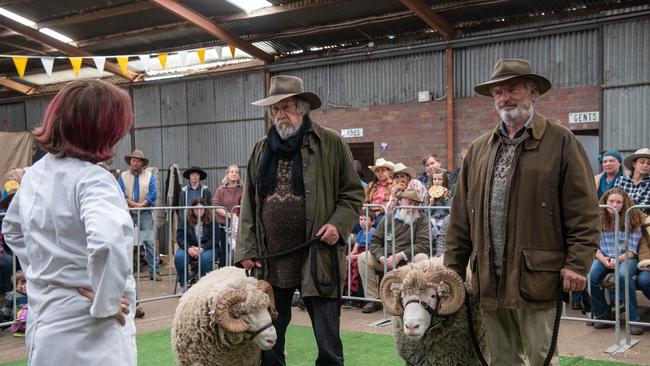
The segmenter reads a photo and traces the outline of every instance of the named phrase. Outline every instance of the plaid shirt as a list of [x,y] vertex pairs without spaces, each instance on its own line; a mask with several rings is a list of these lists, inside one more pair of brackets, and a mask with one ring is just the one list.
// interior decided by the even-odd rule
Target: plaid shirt
[[[635,186],[630,176],[622,176],[618,177],[616,181],[614,186],[622,189],[626,191],[630,196],[636,205],[650,205],[650,175],[648,175],[637,185]],[[647,208],[642,210],[647,213],[650,213],[650,209]]]
[[[602,231],[599,249],[606,257],[614,257],[618,254],[625,254],[624,243],[625,231],[619,231],[619,248],[617,252],[616,245],[615,232],[611,231]],[[636,229],[635,231],[629,233],[628,244],[628,251],[632,251],[637,256],[639,243],[642,234],[640,229]]]

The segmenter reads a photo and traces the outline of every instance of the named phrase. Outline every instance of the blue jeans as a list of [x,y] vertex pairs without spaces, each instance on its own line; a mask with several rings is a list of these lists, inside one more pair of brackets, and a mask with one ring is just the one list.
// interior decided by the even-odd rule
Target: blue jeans
[[[185,274],[184,265],[187,264],[188,268],[193,258],[188,255],[185,250],[179,248],[176,252],[174,258],[175,267],[178,275],[178,280],[181,285],[185,285]],[[204,251],[200,254],[200,275],[201,277],[213,270],[213,251],[211,248],[210,250]]]
[[[614,271],[606,268],[598,259],[594,259],[589,273],[590,279],[593,314],[596,318],[601,318],[608,314],[609,307],[605,300],[604,292],[600,285],[600,281],[609,273],[613,273]],[[621,302],[624,302],[625,288],[625,278],[627,271],[632,275],[637,274],[637,267],[638,259],[628,259],[627,269],[623,261],[619,263],[619,276],[618,280],[619,296]],[[629,317],[631,321],[639,321],[637,305],[636,290],[634,282],[630,276],[629,285],[630,302],[625,310],[629,312]]]
[[133,221],[139,231],[139,238],[144,247],[146,259],[150,277],[155,273],[159,276],[159,259],[155,250],[153,238],[154,224],[152,211],[141,210],[140,212],[139,223],[138,220],[137,210],[132,212],[136,214],[132,215]]
[[638,274],[638,284],[639,290],[641,290],[645,296],[646,298],[650,299],[650,271],[639,271]]

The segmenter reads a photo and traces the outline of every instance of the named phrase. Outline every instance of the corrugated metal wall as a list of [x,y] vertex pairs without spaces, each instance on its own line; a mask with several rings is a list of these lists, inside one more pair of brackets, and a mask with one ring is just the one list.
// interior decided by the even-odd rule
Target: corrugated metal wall
[[640,148],[650,146],[650,106],[650,18],[645,20],[608,25],[603,28],[604,36],[604,72],[603,113],[602,134],[603,148],[615,148],[624,153],[632,152]]
[[18,102],[16,103],[12,103],[0,105],[0,131],[13,132],[17,132],[26,130],[25,111],[25,106],[24,102]]
[[456,97],[472,97],[476,95],[472,87],[487,80],[493,69],[495,62],[501,58],[521,58],[529,60],[536,72],[549,78],[554,88],[575,87],[598,84],[598,65],[599,59],[598,30],[590,30],[542,37],[503,42],[459,49],[454,52],[455,83],[454,88]]
[[325,109],[333,107],[355,107],[392,104],[416,101],[419,91],[430,91],[433,98],[441,98],[445,95],[446,75],[446,64],[444,52],[428,52],[374,60],[352,62],[305,68],[300,68],[280,73],[294,75],[302,78],[306,89],[320,95]]

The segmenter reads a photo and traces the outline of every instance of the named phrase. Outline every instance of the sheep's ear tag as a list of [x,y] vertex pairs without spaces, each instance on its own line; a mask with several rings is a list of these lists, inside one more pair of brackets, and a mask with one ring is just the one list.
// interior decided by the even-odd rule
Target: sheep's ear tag
[[210,315],[214,315],[215,313],[215,311],[214,310],[210,310],[208,314]]

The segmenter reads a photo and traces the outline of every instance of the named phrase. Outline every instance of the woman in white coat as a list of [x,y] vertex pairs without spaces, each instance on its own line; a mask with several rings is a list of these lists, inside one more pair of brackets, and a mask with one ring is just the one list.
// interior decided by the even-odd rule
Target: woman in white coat
[[47,109],[42,125],[33,130],[35,138],[47,153],[25,175],[3,222],[3,232],[6,241],[21,263],[28,283],[29,303],[26,339],[30,366],[53,365],[136,365],[135,328],[134,324],[135,288],[131,270],[132,260],[133,224],[121,191],[112,175],[96,163],[114,156],[114,146],[130,129],[132,122],[131,102],[128,94],[117,87],[98,80],[74,81],[63,88],[54,98]]

